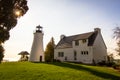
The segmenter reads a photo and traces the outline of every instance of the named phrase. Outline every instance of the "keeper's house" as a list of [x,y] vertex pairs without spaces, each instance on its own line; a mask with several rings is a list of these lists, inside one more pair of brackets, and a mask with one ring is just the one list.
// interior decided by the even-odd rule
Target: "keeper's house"
[[91,32],[75,35],[71,36],[67,36],[61,35],[61,39],[60,40],[56,46],[54,50],[54,59],[56,59],[62,61],[78,62],[89,64],[96,63],[104,61],[107,61],[107,48],[104,41],[102,36],[101,33],[101,29],[99,28],[95,28],[93,32]]

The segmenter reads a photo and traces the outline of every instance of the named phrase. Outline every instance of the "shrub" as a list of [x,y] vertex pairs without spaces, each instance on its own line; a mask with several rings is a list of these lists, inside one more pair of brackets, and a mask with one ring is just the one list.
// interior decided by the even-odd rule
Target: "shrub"
[[107,65],[105,66],[111,67],[116,64],[114,63],[116,62],[109,62],[105,64]]
[[120,70],[120,64],[115,64],[114,63],[113,68],[116,69]]
[[62,62],[58,59],[54,59],[53,62]]
[[100,61],[102,62],[98,62],[98,65],[102,66],[106,65],[106,62],[104,61]]

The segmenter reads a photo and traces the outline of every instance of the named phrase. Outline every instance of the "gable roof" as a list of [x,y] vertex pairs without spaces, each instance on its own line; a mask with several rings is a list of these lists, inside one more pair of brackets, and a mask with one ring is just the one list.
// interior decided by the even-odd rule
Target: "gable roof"
[[97,31],[93,32],[90,32],[76,35],[70,36],[66,36],[60,40],[58,44],[57,44],[55,48],[59,49],[66,48],[72,48],[72,41],[80,40],[87,39],[88,39],[88,46],[92,46],[98,33]]

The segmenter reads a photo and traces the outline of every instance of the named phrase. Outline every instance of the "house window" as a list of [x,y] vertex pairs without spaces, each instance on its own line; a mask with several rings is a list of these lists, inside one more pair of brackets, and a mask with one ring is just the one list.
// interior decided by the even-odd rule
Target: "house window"
[[83,51],[85,56],[86,52],[86,51]]
[[84,39],[83,38],[82,43],[86,43],[86,39]]
[[81,51],[81,55],[88,55],[88,51]]
[[77,53],[78,52],[74,51],[74,60],[77,60]]
[[64,57],[64,52],[58,52],[58,57]]
[[88,55],[88,51],[86,51],[87,56]]
[[84,51],[81,51],[82,56],[84,53]]
[[75,43],[76,46],[80,45],[79,44],[79,40],[76,40]]

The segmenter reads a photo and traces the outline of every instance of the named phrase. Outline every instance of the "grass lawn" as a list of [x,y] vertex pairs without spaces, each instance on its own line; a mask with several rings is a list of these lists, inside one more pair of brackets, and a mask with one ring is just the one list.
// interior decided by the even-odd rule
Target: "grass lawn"
[[39,63],[23,62],[6,62],[8,63],[4,63],[0,64],[0,80],[120,80],[120,72],[117,71],[113,69],[105,67],[91,66],[81,64],[69,63],[48,63],[50,64],[46,63]]

